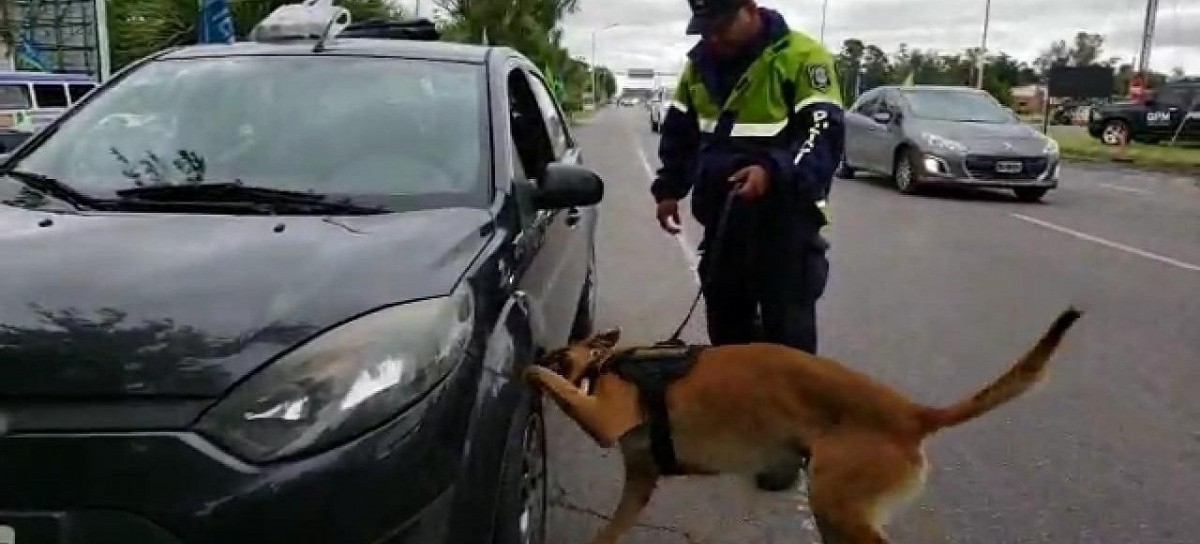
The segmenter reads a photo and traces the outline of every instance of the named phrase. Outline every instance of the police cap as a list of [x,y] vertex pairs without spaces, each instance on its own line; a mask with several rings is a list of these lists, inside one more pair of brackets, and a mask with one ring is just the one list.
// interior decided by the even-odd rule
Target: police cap
[[747,4],[746,0],[688,0],[692,13],[686,32],[690,35],[704,34],[722,26],[733,18],[741,7]]

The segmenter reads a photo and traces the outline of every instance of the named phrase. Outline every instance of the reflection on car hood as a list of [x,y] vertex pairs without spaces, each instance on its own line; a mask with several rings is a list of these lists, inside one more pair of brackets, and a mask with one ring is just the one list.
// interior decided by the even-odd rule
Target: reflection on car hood
[[919,137],[922,132],[933,134],[956,141],[967,146],[971,153],[1018,154],[1042,154],[1048,139],[1034,128],[1023,123],[974,123],[919,120],[909,128],[916,131],[910,134],[914,137]]
[[0,205],[0,274],[6,287],[0,293],[0,395],[96,396],[143,395],[214,397],[283,350],[325,328],[382,305],[449,293],[486,240],[480,233],[490,216],[486,210],[449,209],[349,218],[115,214],[111,215],[55,215],[51,226],[41,226],[49,214]]

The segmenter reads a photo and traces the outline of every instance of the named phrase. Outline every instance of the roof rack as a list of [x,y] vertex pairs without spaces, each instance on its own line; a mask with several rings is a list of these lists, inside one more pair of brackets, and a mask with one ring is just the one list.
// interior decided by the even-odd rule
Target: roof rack
[[401,21],[392,21],[381,19],[373,19],[349,25],[339,34],[340,37],[355,38],[369,38],[426,41],[437,41],[441,39],[441,35],[432,21],[426,18]]

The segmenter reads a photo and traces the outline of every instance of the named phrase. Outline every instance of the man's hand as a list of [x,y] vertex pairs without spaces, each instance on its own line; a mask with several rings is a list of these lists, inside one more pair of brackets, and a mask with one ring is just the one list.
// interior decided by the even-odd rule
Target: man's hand
[[756,165],[752,165],[741,169],[734,173],[729,179],[732,184],[742,184],[737,193],[743,200],[750,201],[754,201],[762,197],[768,190],[770,181],[768,172],[762,166]]
[[662,229],[672,235],[678,234],[680,231],[679,225],[681,224],[678,208],[678,201],[673,199],[664,199],[657,204],[657,219]]

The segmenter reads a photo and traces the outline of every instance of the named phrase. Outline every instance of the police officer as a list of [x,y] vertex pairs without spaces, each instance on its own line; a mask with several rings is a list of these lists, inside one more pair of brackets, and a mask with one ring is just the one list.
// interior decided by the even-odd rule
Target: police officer
[[[657,205],[657,218],[662,228],[672,234],[679,232],[678,201],[692,192],[692,214],[704,228],[699,271],[703,282],[710,342],[715,345],[761,341],[779,343],[816,354],[816,303],[826,288],[828,244],[819,232],[828,222],[826,201],[843,146],[842,106],[833,57],[818,41],[790,29],[779,12],[757,6],[754,0],[688,0],[693,14],[686,31],[702,39],[689,53],[674,96],[662,123],[659,156],[662,163],[651,191]],[[795,485],[800,466],[799,460],[788,460],[774,470],[758,475],[759,488],[778,491]],[[718,224],[729,191],[737,192],[718,245]]]

